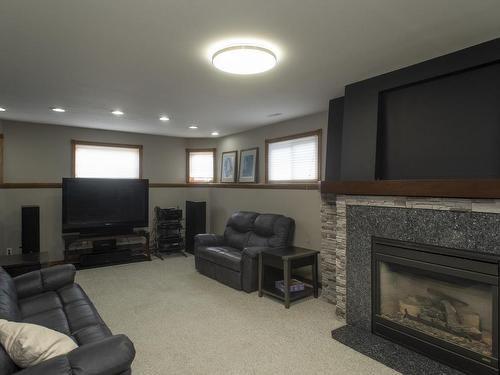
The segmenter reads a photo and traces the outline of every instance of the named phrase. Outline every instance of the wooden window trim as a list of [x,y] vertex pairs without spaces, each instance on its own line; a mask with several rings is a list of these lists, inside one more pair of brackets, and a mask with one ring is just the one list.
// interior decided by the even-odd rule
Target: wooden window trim
[[[322,160],[322,129],[315,130],[291,135],[287,136],[274,138],[265,140],[265,184],[292,184],[296,183],[300,184],[309,183],[315,183],[321,180]],[[274,143],[291,140],[301,138],[308,137],[311,136],[318,136],[318,153],[317,157],[318,162],[317,169],[317,179],[303,180],[293,180],[273,181],[269,181],[269,168],[268,164],[269,160],[269,145]]]
[[186,183],[189,184],[206,184],[207,182],[191,182],[190,179],[190,157],[189,157],[191,152],[212,152],[213,160],[213,176],[212,181],[211,181],[207,183],[215,183],[216,181],[216,148],[186,148]]
[[112,143],[106,142],[102,142],[86,141],[71,139],[71,177],[75,178],[76,172],[76,145],[85,145],[106,147],[127,148],[135,148],[139,150],[139,179],[143,179],[143,145],[131,144]]
[[0,134],[0,184],[3,184],[4,180],[4,138],[3,134]]

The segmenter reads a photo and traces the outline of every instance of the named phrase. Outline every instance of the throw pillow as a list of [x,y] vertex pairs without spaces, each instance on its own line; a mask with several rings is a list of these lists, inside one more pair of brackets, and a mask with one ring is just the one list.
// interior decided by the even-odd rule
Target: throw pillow
[[0,318],[0,342],[10,357],[18,367],[24,368],[32,366],[54,357],[68,353],[78,347],[77,345],[69,336],[42,326],[28,323],[23,323],[11,322]]

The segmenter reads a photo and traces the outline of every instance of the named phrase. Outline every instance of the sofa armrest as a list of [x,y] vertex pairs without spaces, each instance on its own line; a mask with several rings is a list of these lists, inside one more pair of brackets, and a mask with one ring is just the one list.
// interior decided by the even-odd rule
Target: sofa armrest
[[246,256],[252,258],[257,258],[262,251],[268,250],[272,250],[274,248],[270,247],[245,247],[242,252],[243,256]]
[[14,277],[14,281],[19,299],[21,299],[48,291],[54,291],[66,285],[73,284],[76,272],[74,265],[70,264],[64,264],[26,273],[16,277]]
[[264,251],[271,251],[274,249],[278,249],[280,248],[264,247],[245,247],[242,252],[242,289],[247,292],[252,292],[258,289],[258,268],[259,254]]
[[130,369],[131,364],[135,356],[135,350],[132,342],[123,334],[108,337],[100,341],[80,346],[67,354],[50,359],[39,364],[22,370],[16,373],[20,375],[112,375],[120,374]]
[[220,246],[224,244],[224,237],[220,235],[212,234],[196,234],[194,240],[194,245],[195,249],[200,246]]

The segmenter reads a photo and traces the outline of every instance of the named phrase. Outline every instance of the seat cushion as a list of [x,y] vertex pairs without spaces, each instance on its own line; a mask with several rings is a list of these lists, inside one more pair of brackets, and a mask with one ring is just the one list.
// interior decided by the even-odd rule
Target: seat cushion
[[68,322],[65,314],[63,308],[58,308],[50,310],[25,317],[23,317],[23,322],[35,324],[40,325],[67,335],[71,334]]
[[0,319],[5,319],[11,321],[19,321],[21,318],[21,314],[18,308],[18,301],[16,288],[13,280],[11,277],[4,269],[0,267]]
[[241,272],[241,252],[234,248],[226,246],[215,246],[213,247],[199,247],[197,250],[197,255],[201,258],[230,269],[236,271]]
[[37,324],[71,336],[80,345],[102,340],[103,338],[113,335],[105,324],[92,303],[86,294],[78,284],[71,284],[57,290],[43,293],[35,296],[19,300],[19,304],[23,321],[29,323]]
[[250,234],[247,246],[252,247],[282,247],[290,245],[292,242],[295,224],[293,219],[281,215],[271,214],[261,214],[256,219],[254,223],[254,229]]
[[240,211],[232,214],[228,221],[226,225],[227,227],[231,227],[239,232],[247,232],[253,230],[255,220],[259,214],[255,212]]
[[94,342],[100,341],[107,337],[111,336],[112,334],[109,328],[104,324],[94,324],[82,328],[72,333],[74,339],[81,345]]
[[224,234],[224,240],[226,244],[234,248],[241,250],[247,246],[248,239],[250,234],[254,227],[254,222],[258,215],[257,213],[253,212],[249,212],[241,211],[233,214],[227,222],[226,227]]
[[25,318],[29,316],[38,314],[49,310],[58,309],[62,309],[62,304],[60,298],[56,292],[47,292],[35,296],[20,300],[19,303],[19,307],[21,311],[22,316]]
[[72,333],[89,326],[100,324],[104,323],[94,307],[88,300],[78,300],[65,305],[65,311],[68,322]]
[[236,230],[231,227],[226,227],[224,234],[225,243],[230,247],[241,251],[245,247],[248,242],[249,237],[252,232],[240,232]]
[[[0,319],[5,319],[9,321],[20,321],[22,317],[20,310],[18,307],[18,299],[14,281],[8,273],[0,266]],[[17,371],[18,368],[1,345],[0,346],[0,374],[11,374]]]

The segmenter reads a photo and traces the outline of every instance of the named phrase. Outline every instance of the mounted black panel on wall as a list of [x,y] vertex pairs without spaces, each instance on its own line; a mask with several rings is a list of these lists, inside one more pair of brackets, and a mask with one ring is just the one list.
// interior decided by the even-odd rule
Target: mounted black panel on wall
[[[401,69],[346,86],[345,95],[342,138],[341,180],[369,181],[377,179],[405,179],[488,178],[492,176],[499,159],[490,143],[500,141],[495,138],[500,125],[498,99],[493,102],[492,98],[498,98],[499,77],[495,65],[500,62],[500,38]],[[412,126],[413,141],[407,134],[402,136],[402,144],[396,139],[399,126],[408,126]],[[404,160],[398,160],[400,151],[411,152],[418,149],[420,158],[415,159],[406,154],[404,165],[397,165]],[[407,150],[398,150],[392,146],[405,147],[410,142],[423,142],[430,142]],[[478,146],[489,132],[491,137],[484,148]],[[459,147],[465,148],[463,156],[458,153]],[[470,144],[463,144],[469,134]],[[444,159],[448,146],[450,154]],[[390,129],[397,132],[389,134]],[[473,162],[476,168],[470,168]],[[424,100],[431,105],[426,106]],[[429,123],[421,124],[429,119]]]
[[381,93],[378,132],[377,155],[377,178],[385,180],[422,179],[500,178],[500,62],[475,68],[417,83]]
[[32,253],[36,253],[40,252],[40,208],[37,206],[22,206],[22,242],[21,246],[23,254]]
[[329,107],[328,123],[327,142],[326,160],[325,179],[327,181],[332,181],[339,180],[341,175],[342,138],[344,106],[344,97],[334,99],[330,100]]

